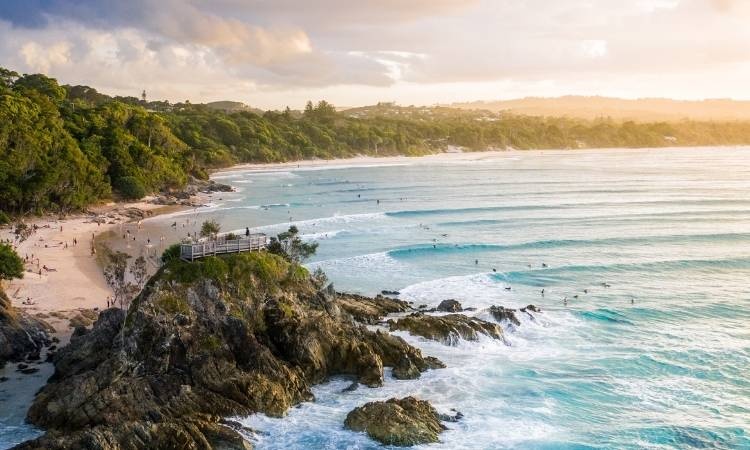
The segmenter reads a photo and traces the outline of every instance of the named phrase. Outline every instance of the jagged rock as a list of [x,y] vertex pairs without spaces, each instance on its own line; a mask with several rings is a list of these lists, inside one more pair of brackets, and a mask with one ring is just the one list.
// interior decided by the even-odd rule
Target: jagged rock
[[454,409],[450,410],[456,414],[451,415],[449,414],[439,414],[440,420],[446,422],[457,422],[463,418],[464,417],[462,413],[461,412]]
[[345,312],[353,317],[356,321],[368,324],[375,324],[381,321],[385,316],[389,314],[405,312],[412,309],[407,302],[382,296],[378,296],[374,299],[353,294],[338,294],[335,299],[336,304]]
[[503,339],[503,332],[499,325],[479,319],[458,314],[452,314],[441,316],[427,315],[417,312],[397,320],[388,320],[391,331],[397,331],[401,330],[449,345],[456,345],[460,339],[475,341],[479,339],[479,335],[483,334],[496,339]]
[[49,335],[53,329],[50,325],[38,318],[33,317],[23,311],[12,307],[10,300],[2,289],[0,289],[0,368],[5,366],[7,361],[17,361],[36,358],[42,348],[50,343]]
[[360,384],[356,381],[353,381],[350,385],[343,389],[342,392],[352,392],[358,389],[359,385]]
[[84,326],[83,325],[79,325],[74,327],[74,330],[71,336],[71,339],[79,337],[84,335],[88,333],[88,329]]
[[32,374],[38,372],[40,369],[36,367],[26,367],[28,368],[20,369],[17,371],[21,373],[24,374]]
[[439,441],[439,434],[447,428],[441,423],[439,414],[427,401],[419,400],[413,397],[407,397],[402,399],[393,398],[384,402],[380,401],[368,403],[351,411],[347,416],[344,423],[346,427],[354,431],[364,432],[373,439],[385,445],[402,446],[409,446],[430,443],[435,443]]
[[437,311],[444,312],[449,312],[453,313],[462,312],[463,310],[461,303],[456,300],[452,299],[448,299],[440,302],[440,303],[437,307]]
[[494,319],[498,321],[498,322],[507,321],[517,326],[520,326],[520,322],[515,314],[516,309],[507,308],[500,306],[491,306],[489,310]]
[[541,309],[532,304],[531,304],[520,309],[521,312],[525,312],[530,314],[529,311],[537,313],[541,313]]
[[382,290],[381,293],[383,295],[387,295],[396,296],[400,295],[400,293],[399,291],[391,290]]
[[[404,376],[417,377],[421,371],[442,366],[399,338],[383,332],[374,332],[353,322],[348,314],[332,312],[331,298],[321,297],[311,280],[298,278],[300,270],[292,270],[284,260],[271,254],[244,254],[216,258],[216,264],[234,267],[233,277],[206,275],[179,282],[180,270],[195,272],[202,264],[176,261],[162,268],[126,312],[115,308],[103,311],[89,332],[75,336],[54,356],[55,374],[37,396],[28,413],[28,421],[48,430],[47,434],[20,447],[49,449],[86,448],[128,449],[133,448],[246,448],[238,432],[218,424],[220,417],[260,412],[279,417],[295,404],[312,399],[310,387],[335,375],[347,375],[369,387],[383,384],[383,366],[404,367]],[[365,310],[380,300],[367,299],[359,308],[351,297],[347,300],[352,309]],[[260,257],[264,266],[276,272],[252,272]]]

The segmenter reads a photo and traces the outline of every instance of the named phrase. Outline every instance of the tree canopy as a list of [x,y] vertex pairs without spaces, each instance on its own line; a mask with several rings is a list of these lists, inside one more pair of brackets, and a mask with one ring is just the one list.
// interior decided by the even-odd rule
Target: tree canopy
[[9,280],[16,278],[23,278],[24,268],[23,261],[11,246],[7,244],[0,244],[0,279]]
[[278,162],[314,158],[329,159],[362,155],[419,155],[444,151],[450,144],[471,151],[512,148],[523,149],[694,146],[750,144],[750,122],[621,122],[605,118],[594,120],[548,117],[516,116],[508,113],[436,107],[402,107],[387,103],[342,111],[325,101],[309,102],[302,112],[289,110],[260,112],[248,109],[223,110],[209,105],[142,100],[134,97],[110,97],[87,86],[60,86],[56,80],[41,74],[21,75],[0,67],[0,211],[15,214],[78,210],[96,201],[115,197],[131,199],[155,192],[181,189],[191,177],[206,179],[208,170],[244,162]]

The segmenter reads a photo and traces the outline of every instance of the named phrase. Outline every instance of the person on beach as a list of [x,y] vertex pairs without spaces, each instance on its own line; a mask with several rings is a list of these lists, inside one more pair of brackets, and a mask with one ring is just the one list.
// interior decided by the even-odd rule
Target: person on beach
[[249,227],[246,227],[245,234],[246,237],[249,237],[250,234]]

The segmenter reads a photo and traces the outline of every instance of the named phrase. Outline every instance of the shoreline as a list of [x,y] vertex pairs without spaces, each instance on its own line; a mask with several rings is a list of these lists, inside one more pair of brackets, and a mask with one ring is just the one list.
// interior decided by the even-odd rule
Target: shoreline
[[[29,256],[24,278],[2,283],[14,306],[50,323],[62,338],[73,332],[68,320],[87,310],[101,311],[107,307],[106,299],[113,293],[106,283],[98,256],[91,253],[92,241],[95,247],[105,244],[115,250],[126,252],[134,257],[148,254],[155,258],[184,230],[162,236],[148,236],[148,231],[139,234],[138,218],[126,214],[127,210],[137,209],[144,213],[141,220],[150,221],[191,210],[193,206],[155,204],[150,202],[155,197],[147,197],[137,202],[123,203],[109,203],[90,207],[87,213],[81,213],[60,219],[55,216],[44,216],[24,221],[29,225],[35,225],[39,228],[26,240],[17,246],[16,251],[22,258]],[[276,163],[245,163],[211,171],[209,179],[222,181],[237,172],[248,171],[319,170],[342,168],[399,165],[428,162],[449,163],[468,163],[497,158],[522,156],[530,153],[554,155],[571,152],[608,152],[677,151],[702,147],[661,147],[640,149],[622,148],[588,149],[497,150],[463,152],[446,152],[417,156],[386,156],[382,157],[360,156],[327,160],[315,159]],[[200,205],[214,201],[213,194],[201,194],[191,197]],[[0,228],[0,239],[13,239],[12,226]],[[137,244],[132,244],[118,237],[127,230],[132,232],[127,237],[135,236]],[[23,304],[27,298],[31,299],[32,305]],[[151,246],[146,245],[147,240],[153,242]]]
[[572,152],[581,153],[615,152],[672,151],[694,150],[704,148],[711,151],[722,148],[728,148],[732,149],[743,148],[750,150],[750,145],[730,145],[726,146],[689,146],[627,148],[623,147],[597,148],[547,149],[511,149],[503,150],[493,149],[473,151],[464,151],[444,152],[413,156],[400,155],[388,156],[374,156],[360,155],[347,158],[323,159],[307,159],[294,161],[263,163],[243,163],[209,171],[210,179],[223,176],[240,171],[274,171],[288,169],[333,169],[337,168],[399,165],[421,161],[433,162],[473,162],[500,157],[516,157],[532,153],[554,155]]
[[19,243],[14,240],[13,225],[0,228],[0,239],[10,239],[20,257],[24,260],[24,278],[3,282],[3,287],[12,302],[12,306],[49,323],[54,329],[59,338],[63,340],[72,333],[73,329],[70,325],[70,320],[82,314],[91,316],[107,307],[106,299],[113,294],[105,280],[103,272],[98,260],[99,255],[92,252],[92,247],[97,248],[103,235],[124,224],[137,222],[139,213],[144,217],[152,217],[172,211],[174,207],[148,203],[148,198],[137,202],[127,203],[112,203],[91,207],[88,213],[79,213],[66,217],[44,216],[23,220],[26,225],[37,228],[27,239]]

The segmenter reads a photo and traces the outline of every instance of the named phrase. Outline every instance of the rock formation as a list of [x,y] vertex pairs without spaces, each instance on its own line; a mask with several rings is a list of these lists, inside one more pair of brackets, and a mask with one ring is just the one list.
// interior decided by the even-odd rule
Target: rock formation
[[453,313],[462,312],[463,310],[461,303],[456,300],[452,299],[448,299],[440,302],[437,308],[437,311],[444,312],[449,312]]
[[397,320],[393,319],[388,321],[391,331],[404,331],[449,345],[456,345],[460,339],[471,341],[478,341],[480,333],[495,339],[503,339],[503,332],[501,327],[496,324],[479,319],[459,314],[452,314],[440,316],[427,315],[418,311]]
[[[420,351],[388,333],[374,332],[355,322],[347,310],[368,310],[370,302],[354,308],[356,297],[343,295],[341,303],[316,287],[305,270],[272,254],[246,253],[219,258],[213,257],[191,263],[176,261],[167,264],[148,284],[127,313],[116,309],[104,310],[91,330],[76,336],[54,358],[56,373],[38,394],[27,416],[30,422],[48,430],[45,436],[19,446],[25,449],[101,448],[106,449],[165,448],[207,449],[212,448],[246,449],[248,445],[237,432],[218,423],[221,417],[259,412],[281,417],[291,405],[313,399],[309,388],[333,375],[351,375],[362,385],[373,387],[383,384],[383,366],[394,366],[394,376],[417,378],[424,369],[441,367],[439,360],[423,357]],[[359,316],[374,318],[370,313]]]
[[389,314],[405,312],[412,309],[407,302],[378,295],[375,299],[352,294],[340,294],[336,296],[336,300],[341,309],[350,315],[359,322],[369,324],[373,324],[377,323],[385,316]]
[[368,403],[351,411],[345,419],[345,426],[354,431],[364,432],[373,439],[385,445],[406,446],[438,442],[438,435],[447,428],[441,423],[441,415],[426,401],[419,400],[413,397],[407,397],[402,399],[390,399],[384,402],[380,401]]
[[10,300],[2,289],[0,289],[0,367],[4,366],[7,361],[38,360],[43,347],[50,344],[49,335],[51,328],[48,324],[27,314],[20,310],[13,308]]
[[489,310],[494,319],[500,322],[507,321],[516,326],[520,326],[520,322],[516,316],[515,313],[516,310],[511,308],[506,308],[502,306],[491,306]]

